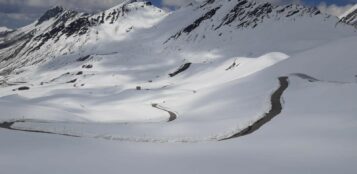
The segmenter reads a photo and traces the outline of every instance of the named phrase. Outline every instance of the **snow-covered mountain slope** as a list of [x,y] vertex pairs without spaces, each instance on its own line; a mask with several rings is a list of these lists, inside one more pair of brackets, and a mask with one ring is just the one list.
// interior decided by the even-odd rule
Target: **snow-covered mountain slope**
[[[0,108],[4,114],[0,116],[2,122],[16,121],[11,128],[64,134],[65,126],[67,135],[134,141],[156,141],[154,142],[220,140],[233,137],[272,116],[278,115],[282,108],[280,99],[288,86],[283,84],[297,80],[300,84],[290,88],[304,90],[304,86],[316,84],[322,88],[337,84],[346,84],[346,93],[353,93],[356,71],[355,50],[356,36],[355,29],[349,25],[340,23],[338,18],[323,14],[315,8],[310,8],[298,5],[275,6],[269,3],[257,2],[246,0],[211,0],[201,3],[195,3],[170,13],[153,6],[148,2],[130,0],[98,14],[86,14],[55,7],[44,14],[41,18],[30,25],[5,34],[0,38],[4,41],[0,44],[0,72],[1,76],[0,101]],[[286,97],[285,102],[294,101],[298,105],[305,102]],[[315,102],[316,108],[323,109],[324,103]],[[351,112],[356,110],[349,105],[344,104]],[[339,99],[339,103],[347,103]],[[309,80],[317,83],[310,84]]]
[[0,33],[5,32],[11,31],[12,30],[6,27],[0,27]]
[[350,9],[340,16],[341,21],[345,23],[353,25],[357,28],[357,4],[354,5],[354,6],[350,8]]
[[[197,173],[214,174],[222,172],[227,173],[234,173],[238,172],[255,174],[266,173],[289,173],[296,174],[305,173],[330,174],[342,172],[348,174],[354,174],[357,156],[355,149],[357,142],[355,137],[356,127],[356,83],[341,83],[329,81],[351,76],[347,70],[349,66],[355,66],[355,52],[350,52],[357,38],[346,38],[297,55],[283,61],[251,77],[235,87],[233,92],[225,91],[219,92],[233,95],[237,92],[239,97],[249,88],[255,88],[275,80],[274,76],[292,72],[307,72],[313,74],[321,80],[301,79],[302,75],[289,77],[289,86],[283,95],[284,107],[283,112],[267,124],[251,135],[228,141],[197,143],[143,143],[116,141],[105,141],[89,138],[80,138],[0,129],[0,156],[2,171],[9,173],[37,173],[41,174],[52,173],[99,173],[103,172],[112,173],[119,171],[126,173],[172,173],[177,174],[186,173],[190,174]],[[41,129],[64,133],[71,133],[76,132],[82,135],[86,127],[76,127],[90,125],[84,124],[73,127],[63,124],[50,127],[45,123],[35,125],[19,125],[15,127],[25,127],[33,129]],[[94,124],[90,127],[92,132],[101,132],[100,136],[95,134],[97,139],[101,137],[107,140],[144,140],[131,137],[118,138],[112,134],[106,134]],[[110,129],[123,126],[127,131],[132,128],[138,128],[131,125],[113,124]],[[208,104],[218,100],[222,102],[230,103],[226,100],[202,98],[203,103]],[[236,103],[241,109],[250,109],[240,103]],[[244,99],[249,100],[255,97],[249,93],[244,96],[253,96]],[[172,124],[176,122],[170,122],[159,125]],[[181,131],[189,128],[182,126]],[[157,132],[165,131],[157,128]],[[319,70],[320,64],[324,70]],[[117,132],[122,135],[127,132]],[[241,114],[238,110],[236,117]],[[339,56],[347,52],[346,56]],[[112,132],[108,127],[107,132]],[[200,129],[199,126],[192,129]],[[329,77],[334,74],[338,75]]]
[[6,27],[0,27],[0,43],[1,45],[4,41],[3,35],[4,36],[8,34],[8,33],[12,31],[13,30]]
[[[95,15],[86,14],[64,9],[61,7],[56,7],[46,12],[41,18],[30,25],[19,29],[2,37],[7,41],[0,45],[1,50],[1,68],[7,66],[7,71],[11,71],[17,67],[21,67],[27,65],[36,64],[42,61],[48,60],[52,57],[58,56],[63,54],[67,54],[82,48],[84,45],[88,45],[92,42],[99,41],[108,37],[112,39],[118,39],[124,33],[128,33],[132,30],[134,31],[138,29],[148,27],[165,15],[163,11],[146,2],[141,2],[131,3],[131,1],[126,1],[116,7]],[[26,56],[25,60],[18,60]],[[108,26],[109,23],[113,25]]]

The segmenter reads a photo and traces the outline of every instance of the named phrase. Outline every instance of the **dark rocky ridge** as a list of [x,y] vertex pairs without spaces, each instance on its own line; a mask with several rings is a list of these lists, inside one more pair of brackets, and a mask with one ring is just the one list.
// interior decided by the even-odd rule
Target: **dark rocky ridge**
[[185,64],[181,66],[174,72],[169,74],[170,77],[173,77],[187,70],[192,64],[193,63],[185,63]]
[[297,16],[301,16],[305,15],[314,16],[322,13],[316,8],[310,8],[300,5],[295,5],[275,6],[267,2],[263,3],[259,3],[254,1],[248,0],[235,0],[236,2],[232,8],[223,18],[218,20],[218,24],[209,20],[214,17],[221,7],[220,1],[209,0],[198,8],[206,12],[190,24],[170,37],[163,43],[166,43],[173,39],[173,40],[177,39],[185,34],[188,35],[198,28],[204,23],[207,22],[207,25],[202,27],[208,28],[206,26],[210,26],[211,30],[218,30],[225,26],[232,27],[237,29],[244,28],[255,28],[267,18],[273,18],[278,21],[281,18],[291,18]]
[[35,25],[39,25],[48,20],[54,17],[55,17],[63,12],[65,10],[62,7],[58,6],[55,7],[45,12],[44,15],[43,15],[39,18],[37,24]]
[[340,20],[341,22],[355,26],[357,29],[357,7],[355,10],[348,14]]

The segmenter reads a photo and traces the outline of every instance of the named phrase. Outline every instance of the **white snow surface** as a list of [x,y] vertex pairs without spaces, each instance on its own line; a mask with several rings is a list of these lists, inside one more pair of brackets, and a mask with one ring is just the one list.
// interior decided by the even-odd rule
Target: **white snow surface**
[[[74,135],[82,138],[0,129],[0,169],[6,173],[112,173],[116,172],[135,173],[256,173],[354,173],[357,156],[355,134],[357,130],[357,58],[357,36],[354,27],[341,24],[337,25],[338,19],[323,15],[300,14],[288,18],[275,13],[266,18],[255,27],[235,28],[235,22],[215,30],[210,26],[217,26],[237,1],[216,1],[201,8],[199,3],[168,13],[154,6],[143,7],[144,2],[134,2],[127,7],[133,10],[113,24],[107,23],[91,28],[87,34],[77,37],[61,38],[58,42],[50,41],[36,51],[24,58],[0,63],[0,68],[5,69],[10,67],[15,69],[10,75],[0,76],[0,122],[21,121],[14,124],[12,128]],[[282,96],[283,109],[281,113],[253,134],[225,141],[218,141],[248,127],[261,118],[271,109],[270,97],[279,87],[278,77],[289,76],[289,86]],[[212,18],[204,21],[190,33],[182,33],[180,37],[166,41],[208,11],[219,6],[220,8]],[[189,63],[189,68],[173,77],[169,75]],[[50,20],[38,26],[44,31],[51,24]],[[15,31],[29,31],[35,23]],[[169,111],[178,117],[169,123]],[[105,11],[109,12],[121,8],[124,3]],[[30,90],[18,90],[26,85]],[[0,49],[0,53],[11,50]],[[85,61],[77,60],[89,56]],[[290,7],[300,9],[300,5]],[[158,103],[159,109],[152,106]],[[309,81],[310,75],[315,81]]]
[[1,27],[0,25],[0,32],[10,31],[12,30],[6,27]]

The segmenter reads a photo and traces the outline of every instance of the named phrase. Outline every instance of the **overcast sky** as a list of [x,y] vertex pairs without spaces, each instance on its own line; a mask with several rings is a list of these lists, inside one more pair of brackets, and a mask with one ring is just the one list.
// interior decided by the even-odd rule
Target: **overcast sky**
[[[14,28],[28,24],[34,21],[40,16],[48,9],[54,6],[59,5],[64,7],[81,11],[98,11],[109,8],[122,2],[124,0],[0,0],[0,26],[6,26],[10,28]],[[357,3],[357,0],[263,0],[279,4],[284,4],[293,2],[298,3],[302,3],[306,5],[314,6],[318,6],[322,10],[329,13],[334,15],[338,15],[342,13],[353,5]],[[152,0],[153,4],[160,7],[169,7],[173,9],[186,4],[193,0]],[[204,1],[202,0],[195,0],[198,1]],[[255,0],[258,1],[263,1],[261,0]]]

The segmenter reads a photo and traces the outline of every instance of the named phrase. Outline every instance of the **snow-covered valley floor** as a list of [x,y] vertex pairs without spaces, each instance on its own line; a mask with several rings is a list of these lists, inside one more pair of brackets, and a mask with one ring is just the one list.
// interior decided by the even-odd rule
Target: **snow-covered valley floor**
[[[1,139],[0,144],[0,167],[9,174],[28,173],[37,173],[41,174],[52,173],[56,174],[67,173],[85,174],[90,173],[205,173],[244,173],[338,173],[354,174],[356,170],[355,164],[357,156],[356,149],[357,144],[355,133],[357,129],[356,124],[355,114],[338,115],[325,113],[319,114],[293,113],[293,110],[286,110],[282,114],[253,134],[229,141],[180,144],[137,143],[101,140],[86,138],[76,138],[2,130],[0,132]],[[291,92],[291,95],[299,95],[299,91]],[[295,110],[304,109],[303,105]],[[307,106],[312,103],[308,102]]]

